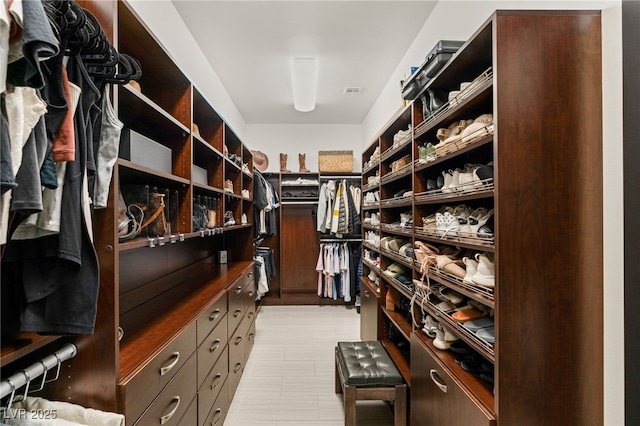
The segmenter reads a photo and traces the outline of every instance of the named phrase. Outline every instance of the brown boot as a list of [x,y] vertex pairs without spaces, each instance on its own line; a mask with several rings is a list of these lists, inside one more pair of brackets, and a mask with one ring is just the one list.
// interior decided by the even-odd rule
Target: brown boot
[[299,171],[301,173],[306,173],[310,172],[310,170],[306,168],[305,161],[306,154],[298,154],[299,160],[299,166],[300,164]]
[[288,154],[280,153],[280,172],[283,173],[290,173],[290,170],[287,169],[286,166]]

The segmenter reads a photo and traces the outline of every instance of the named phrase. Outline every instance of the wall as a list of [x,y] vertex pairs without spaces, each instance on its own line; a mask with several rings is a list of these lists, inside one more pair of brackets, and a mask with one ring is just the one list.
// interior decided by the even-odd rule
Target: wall
[[279,153],[288,153],[287,169],[298,172],[298,153],[306,153],[306,167],[314,172],[318,172],[318,150],[352,150],[354,155],[354,171],[361,172],[361,151],[362,129],[360,125],[305,125],[247,124],[245,141],[251,149],[259,150],[265,153],[269,159],[269,172],[278,172],[280,167],[279,162]]
[[410,66],[421,64],[427,54],[439,39],[467,40],[486,20],[495,9],[602,9],[603,65],[603,133],[604,231],[603,235],[604,249],[604,386],[605,426],[624,425],[625,406],[624,401],[624,264],[623,260],[624,246],[622,135],[622,9],[620,1],[569,1],[565,2],[545,1],[496,1],[492,2],[441,0],[437,5],[362,123],[363,131],[362,149],[367,146],[383,125],[401,106],[402,101],[399,92],[399,81]]
[[245,122],[217,75],[209,63],[171,1],[167,0],[127,0],[139,17],[156,37],[159,42],[170,55],[173,60],[183,71],[187,77],[212,104],[216,111],[230,126],[239,138],[244,142]]

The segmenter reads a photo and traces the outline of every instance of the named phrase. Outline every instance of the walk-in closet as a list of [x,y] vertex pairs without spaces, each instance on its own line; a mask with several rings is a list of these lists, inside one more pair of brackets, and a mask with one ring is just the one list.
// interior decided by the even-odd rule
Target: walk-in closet
[[632,0],[572,1],[418,1],[0,0],[0,425],[183,426],[442,426],[635,425],[638,405],[634,278],[639,272],[634,260],[637,174],[633,165],[637,135],[634,96],[639,90],[640,51],[634,38],[640,6]]

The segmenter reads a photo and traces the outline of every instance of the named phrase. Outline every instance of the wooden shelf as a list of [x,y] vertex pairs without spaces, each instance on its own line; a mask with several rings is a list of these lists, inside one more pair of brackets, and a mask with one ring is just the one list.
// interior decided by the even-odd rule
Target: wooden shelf
[[394,362],[399,371],[402,376],[408,387],[411,387],[410,365],[404,354],[398,350],[397,346],[391,342],[387,339],[380,339],[383,345]]
[[10,341],[6,341],[3,339],[0,358],[0,367],[3,367],[26,356],[59,339],[60,339],[60,336],[45,336],[30,332],[24,332],[18,334],[15,338]]

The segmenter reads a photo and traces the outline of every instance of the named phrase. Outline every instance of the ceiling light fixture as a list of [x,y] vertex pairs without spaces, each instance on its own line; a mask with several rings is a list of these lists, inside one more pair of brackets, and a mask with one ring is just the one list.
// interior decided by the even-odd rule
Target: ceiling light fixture
[[308,57],[296,57],[291,59],[291,71],[294,103],[294,107],[297,111],[304,112],[315,110],[317,86],[317,62],[316,58]]

